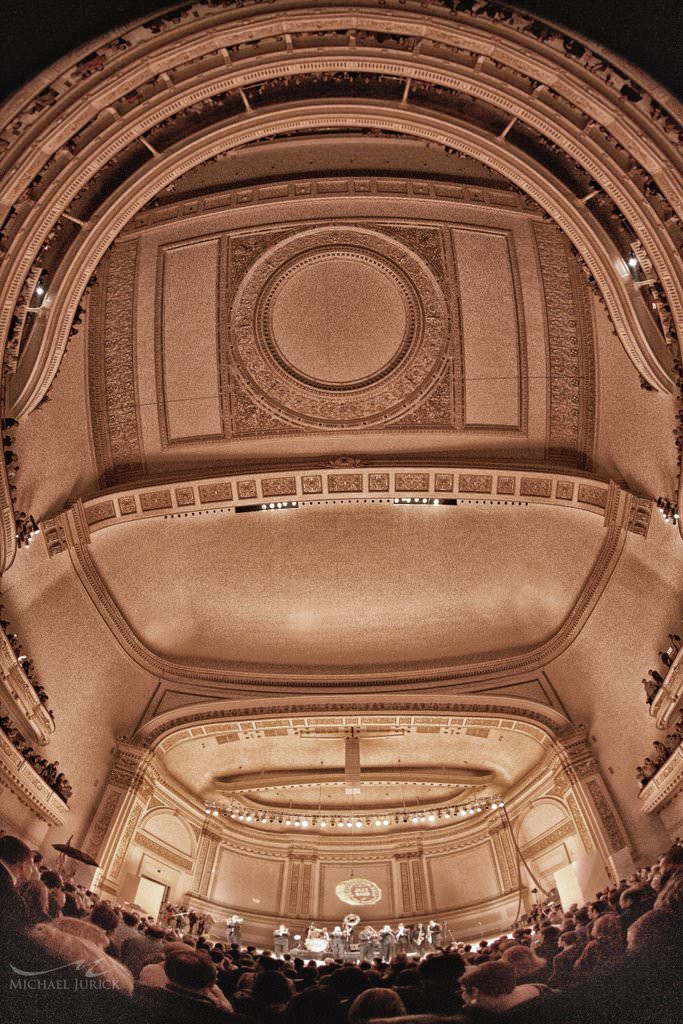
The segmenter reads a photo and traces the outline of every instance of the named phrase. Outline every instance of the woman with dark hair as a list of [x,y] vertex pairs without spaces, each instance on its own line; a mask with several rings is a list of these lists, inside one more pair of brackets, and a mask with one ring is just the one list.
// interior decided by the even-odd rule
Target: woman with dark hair
[[615,913],[605,913],[596,919],[593,925],[592,933],[593,937],[586,945],[581,955],[575,962],[573,972],[578,979],[589,977],[598,969],[619,967],[624,961],[626,950],[623,928],[619,915]]

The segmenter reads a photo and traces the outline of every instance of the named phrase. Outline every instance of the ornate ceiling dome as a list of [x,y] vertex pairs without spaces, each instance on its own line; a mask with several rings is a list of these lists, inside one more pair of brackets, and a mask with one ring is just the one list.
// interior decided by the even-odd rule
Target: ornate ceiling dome
[[[614,721],[631,737],[642,733],[644,709],[628,699],[680,614],[680,535],[655,512],[657,496],[678,507],[681,295],[681,104],[645,74],[591,41],[514,8],[483,2],[193,3],[141,17],[65,57],[10,98],[0,120],[2,247],[0,317],[5,345],[5,415],[19,420],[17,484],[1,468],[3,592],[41,670],[53,680],[68,749],[87,780],[75,803],[85,829],[108,768],[113,736],[132,736],[185,808],[233,801],[264,816],[348,811],[341,754],[319,738],[302,739],[320,700],[346,729],[386,714],[401,735],[363,741],[364,786],[353,802],[366,816],[452,807],[486,792],[519,796],[541,776],[559,792],[564,760],[548,747],[584,723],[635,836],[647,831],[633,807]],[[18,553],[14,509],[29,508],[42,526],[40,545]],[[92,700],[106,708],[85,751],[79,737]],[[423,705],[408,724],[394,722],[409,697]],[[460,716],[440,708],[446,698],[470,703]],[[227,729],[226,704],[241,724]],[[540,740],[535,722],[553,719]]]

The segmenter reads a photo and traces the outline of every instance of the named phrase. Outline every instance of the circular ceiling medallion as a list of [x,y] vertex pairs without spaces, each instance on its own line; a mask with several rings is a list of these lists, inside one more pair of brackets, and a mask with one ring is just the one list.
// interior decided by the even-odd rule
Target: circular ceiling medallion
[[449,356],[449,317],[446,303],[435,277],[424,261],[398,240],[369,228],[329,226],[300,231],[273,245],[248,268],[235,294],[230,316],[230,368],[241,388],[247,388],[256,402],[296,425],[329,429],[345,429],[382,423],[405,414],[429,392]]
[[344,388],[366,386],[385,375],[403,355],[409,342],[414,312],[414,295],[388,262],[361,250],[339,248],[335,251],[323,249],[296,260],[274,280],[265,299],[267,318],[264,324],[273,353],[294,376],[313,386]]
[[339,900],[349,905],[370,905],[378,903],[382,897],[382,891],[377,884],[369,880],[361,878],[351,878],[340,883],[335,887],[335,892]]

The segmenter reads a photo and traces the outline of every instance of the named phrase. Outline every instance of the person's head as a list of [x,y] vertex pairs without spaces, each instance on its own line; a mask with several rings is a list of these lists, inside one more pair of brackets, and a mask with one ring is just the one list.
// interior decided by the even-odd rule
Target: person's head
[[283,1024],[309,1024],[313,1021],[333,1021],[338,1019],[338,1007],[337,998],[332,989],[325,985],[308,987],[291,999],[284,1013]]
[[41,881],[34,877],[21,884],[20,892],[26,906],[28,926],[31,927],[39,922],[47,920],[49,916],[49,891]]
[[569,931],[563,931],[560,936],[558,942],[560,948],[564,949],[576,944],[579,937],[577,932],[568,930]]
[[419,981],[421,986],[433,986],[441,988],[452,988],[454,991],[458,989],[459,981],[466,969],[465,960],[457,953],[448,953],[446,954],[429,954],[420,964],[418,970]]
[[560,934],[560,928],[551,924],[543,925],[542,934],[541,947],[548,949],[557,946]]
[[90,914],[90,921],[110,934],[115,930],[120,921],[119,914],[112,908],[103,903],[94,906]]
[[615,913],[607,913],[600,916],[593,925],[592,934],[593,939],[617,951],[623,950],[625,944],[624,941],[623,929],[619,915]]
[[216,981],[216,968],[208,956],[201,952],[187,948],[167,950],[164,964],[164,970],[169,981],[173,984],[199,993],[206,992],[212,988]]
[[589,919],[594,921],[609,910],[609,906],[606,900],[603,899],[599,899],[589,904],[588,909]]
[[352,999],[370,986],[370,982],[367,977],[365,972],[354,966],[345,966],[334,971],[330,976],[328,982],[330,986],[337,994],[340,999]]
[[671,872],[666,883],[660,890],[654,902],[654,909],[667,909],[680,914],[683,913],[683,868],[679,868]]
[[406,1009],[399,995],[390,988],[373,988],[360,993],[353,1002],[349,1010],[347,1018],[348,1024],[363,1024],[375,1018],[393,1018],[406,1014]]
[[628,886],[622,890],[619,896],[619,906],[622,911],[630,910],[635,907],[642,905],[647,909],[647,905],[651,905],[654,899],[654,894],[652,889],[647,885],[640,884]]
[[540,969],[546,966],[546,961],[538,957],[529,947],[521,945],[514,945],[505,950],[501,958],[502,962],[510,964],[514,970],[517,983],[522,983]]
[[589,912],[587,907],[579,907],[574,912],[574,921],[577,926],[586,926],[590,920]]
[[29,846],[17,837],[6,834],[0,837],[0,861],[10,870],[16,884],[27,881],[33,876],[33,852]]
[[504,998],[512,993],[516,986],[515,968],[509,963],[502,960],[489,962],[475,966],[466,971],[461,980],[461,989],[464,1002],[468,1005],[478,1005],[485,1009],[495,1010],[503,1004]]
[[294,994],[294,987],[289,979],[280,971],[274,971],[270,970],[256,975],[252,991],[254,1000],[262,1006],[283,1006],[287,1004]]
[[629,957],[645,961],[651,963],[653,967],[678,966],[680,962],[680,953],[683,946],[683,917],[667,907],[648,911],[642,915],[628,928],[627,939]]
[[123,918],[123,923],[129,927],[134,928],[138,927],[139,920],[139,916],[132,912],[124,911],[122,916]]

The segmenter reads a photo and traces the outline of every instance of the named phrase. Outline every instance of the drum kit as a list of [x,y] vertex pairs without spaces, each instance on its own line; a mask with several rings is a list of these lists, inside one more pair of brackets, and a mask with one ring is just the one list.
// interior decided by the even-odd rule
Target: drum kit
[[[304,944],[307,951],[317,955],[324,954],[330,951],[330,939],[327,929],[318,927],[311,924],[307,931]],[[360,917],[354,913],[348,913],[343,920],[343,932],[347,945],[350,945],[353,930],[360,922]]]

